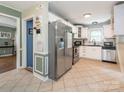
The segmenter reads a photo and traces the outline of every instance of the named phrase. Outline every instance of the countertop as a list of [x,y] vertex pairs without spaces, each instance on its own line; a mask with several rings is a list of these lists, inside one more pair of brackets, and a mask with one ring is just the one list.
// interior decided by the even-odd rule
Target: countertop
[[106,47],[101,45],[82,45],[80,46],[84,46],[97,47],[101,47],[103,49],[107,49],[116,50],[116,47],[114,46],[110,47]]
[[13,48],[15,46],[0,46],[0,48]]
[[86,46],[97,47],[103,47],[100,45],[80,45],[82,46]]

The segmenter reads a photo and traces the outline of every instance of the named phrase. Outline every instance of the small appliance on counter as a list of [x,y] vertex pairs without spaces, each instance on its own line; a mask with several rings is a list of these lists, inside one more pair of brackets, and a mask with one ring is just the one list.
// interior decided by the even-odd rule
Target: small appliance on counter
[[103,62],[107,62],[116,63],[116,48],[113,43],[114,42],[104,42],[104,46],[102,46],[102,60]]
[[72,64],[74,65],[75,63],[79,61],[79,46],[83,45],[82,44],[82,39],[79,39],[75,38],[77,39],[73,38],[73,60]]

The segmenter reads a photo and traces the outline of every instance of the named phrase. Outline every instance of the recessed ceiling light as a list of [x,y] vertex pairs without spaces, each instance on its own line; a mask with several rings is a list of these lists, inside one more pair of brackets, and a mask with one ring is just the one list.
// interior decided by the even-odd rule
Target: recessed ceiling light
[[90,13],[86,13],[82,16],[84,16],[84,18],[88,18],[91,17],[92,14]]
[[39,10],[39,7],[36,7],[36,10]]
[[42,5],[40,5],[40,8],[42,8]]
[[40,5],[36,7],[36,10],[40,10],[38,9],[42,8],[42,5]]
[[94,25],[95,25],[99,23],[95,21],[91,23],[93,24]]

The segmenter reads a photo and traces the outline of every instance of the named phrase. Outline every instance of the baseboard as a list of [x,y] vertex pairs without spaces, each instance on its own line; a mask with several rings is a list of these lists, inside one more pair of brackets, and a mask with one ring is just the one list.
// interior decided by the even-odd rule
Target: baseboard
[[4,57],[13,56],[13,54],[8,54],[4,55],[0,55],[0,57]]

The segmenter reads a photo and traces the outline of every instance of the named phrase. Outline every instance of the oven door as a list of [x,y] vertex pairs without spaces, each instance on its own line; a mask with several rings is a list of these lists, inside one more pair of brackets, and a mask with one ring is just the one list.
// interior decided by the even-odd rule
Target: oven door
[[110,61],[115,62],[116,61],[115,57],[116,59],[115,50],[113,50],[103,49],[103,55],[102,60],[106,61]]

